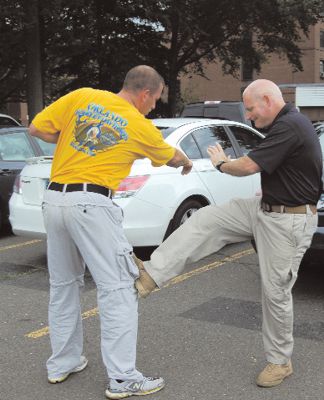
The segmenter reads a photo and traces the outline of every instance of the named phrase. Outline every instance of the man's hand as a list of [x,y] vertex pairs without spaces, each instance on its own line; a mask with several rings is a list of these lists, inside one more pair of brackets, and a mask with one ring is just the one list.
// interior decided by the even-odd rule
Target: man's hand
[[183,167],[181,173],[182,175],[186,175],[189,174],[193,166],[193,164],[191,160],[189,160],[189,162],[185,165]]
[[217,164],[221,161],[226,161],[226,162],[230,161],[230,157],[227,157],[222,148],[220,144],[216,143],[216,145],[214,146],[209,146],[207,150],[208,153],[210,157],[212,164],[213,164],[215,168]]
[[182,167],[182,169],[181,174],[184,175],[189,174],[191,170],[193,165],[192,161],[181,151],[175,148],[175,152],[174,156],[166,165],[170,166],[175,168]]

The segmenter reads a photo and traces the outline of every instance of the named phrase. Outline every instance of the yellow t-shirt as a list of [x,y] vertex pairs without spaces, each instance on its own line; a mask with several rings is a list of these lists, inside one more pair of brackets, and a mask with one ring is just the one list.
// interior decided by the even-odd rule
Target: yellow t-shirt
[[116,190],[121,180],[128,176],[133,163],[135,159],[148,157],[154,166],[162,166],[172,159],[175,153],[175,149],[164,141],[161,132],[133,106],[125,100],[111,92],[89,88],[83,88],[74,91],[60,98],[37,115],[32,122],[39,131],[50,133],[60,132],[54,156],[51,174],[51,180],[60,183],[93,183]]

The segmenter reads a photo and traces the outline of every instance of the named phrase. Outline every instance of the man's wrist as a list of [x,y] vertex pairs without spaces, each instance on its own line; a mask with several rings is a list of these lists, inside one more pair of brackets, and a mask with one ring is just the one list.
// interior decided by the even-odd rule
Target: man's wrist
[[222,165],[228,161],[222,160],[218,162],[215,166],[215,167],[219,172],[223,173],[223,171],[221,169]]

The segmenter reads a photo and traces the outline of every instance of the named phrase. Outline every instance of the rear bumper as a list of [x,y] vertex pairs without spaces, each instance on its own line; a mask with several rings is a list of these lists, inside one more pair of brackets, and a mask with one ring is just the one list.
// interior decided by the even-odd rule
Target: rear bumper
[[26,205],[22,200],[22,196],[15,193],[14,192],[9,202],[9,211],[10,209],[9,219],[12,229],[13,233],[17,235],[35,237],[43,238],[46,237],[46,232],[44,224],[41,206],[37,205]]
[[[133,197],[121,199],[116,199],[113,201],[123,209],[124,217],[123,226],[126,237],[133,247],[137,247],[156,246],[162,243],[166,231],[173,211],[169,208],[158,206]],[[9,219],[11,224],[13,233],[19,236],[24,236],[40,238],[46,237],[46,232],[43,217],[41,205],[29,205],[24,203],[21,195],[14,193],[11,198],[9,203],[10,213]]]

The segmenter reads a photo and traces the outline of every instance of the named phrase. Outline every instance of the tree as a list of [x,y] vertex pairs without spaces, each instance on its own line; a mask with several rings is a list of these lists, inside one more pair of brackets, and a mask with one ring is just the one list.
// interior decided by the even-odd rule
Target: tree
[[28,106],[28,112],[29,120],[31,121],[37,113],[42,109],[44,104],[43,97],[42,73],[41,56],[40,36],[39,31],[39,7],[38,0],[24,0],[25,14],[25,19],[24,23],[25,27],[25,41],[26,63],[27,98]]
[[[140,64],[149,64],[157,68],[160,61],[159,51],[166,51],[152,25],[143,23],[145,14],[144,3],[133,0],[99,0],[83,1],[68,1],[66,7],[60,7],[56,14],[51,13],[47,16],[44,12],[46,68],[50,77],[47,81],[46,92],[49,100],[79,87],[88,86],[101,89],[119,90],[127,70],[133,66]],[[152,49],[154,49],[155,54],[152,58]]]
[[289,62],[296,70],[302,70],[301,60],[301,52],[298,46],[301,35],[309,33],[309,27],[320,19],[320,12],[324,10],[322,1],[316,0],[306,0],[298,2],[291,0],[275,0],[271,1],[255,0],[244,2],[237,0],[202,0],[198,1],[184,0],[166,0],[157,2],[150,9],[149,17],[164,28],[160,31],[161,40],[168,50],[166,62],[167,78],[169,89],[168,103],[170,116],[175,114],[177,106],[177,97],[178,79],[181,74],[194,73],[204,76],[204,68],[209,62],[219,61],[222,65],[224,73],[235,75],[240,67],[240,61],[242,57],[248,58],[253,68],[259,71],[262,64],[272,52],[286,55]]
[[8,101],[21,101],[25,99],[24,95],[26,88],[22,84],[25,73],[25,58],[23,37],[21,33],[24,22],[24,12],[21,1],[9,0],[2,0],[0,19],[0,103],[0,107]]
[[[240,67],[241,57],[248,59],[254,69],[259,70],[261,65],[272,52],[284,55],[295,69],[302,70],[301,53],[298,44],[302,34],[307,34],[310,26],[320,19],[319,14],[323,9],[322,0],[251,0],[247,3],[236,0],[149,0],[49,0],[45,3],[40,2],[40,25],[45,97],[46,103],[73,89],[83,86],[90,86],[102,89],[119,90],[126,71],[132,66],[145,63],[153,66],[165,77],[168,88],[168,103],[165,113],[170,116],[176,114],[179,97],[179,79],[184,74],[193,73],[204,76],[204,68],[208,63],[219,61],[225,73],[235,75]],[[26,95],[26,69],[24,41],[26,30],[25,18],[22,0],[1,0],[2,6],[0,33],[0,102],[25,99]]]

